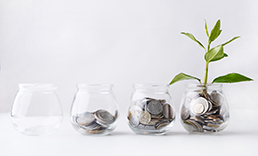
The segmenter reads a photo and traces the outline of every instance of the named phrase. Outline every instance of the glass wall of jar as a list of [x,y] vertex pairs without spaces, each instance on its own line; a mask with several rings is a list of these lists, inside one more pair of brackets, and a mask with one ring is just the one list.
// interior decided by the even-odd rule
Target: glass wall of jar
[[45,135],[54,133],[59,127],[62,121],[63,115],[61,106],[60,101],[56,92],[57,87],[52,84],[20,84],[18,93],[17,93],[12,107],[11,114],[12,121],[16,130],[23,134],[28,135]]
[[131,96],[130,104],[128,110],[128,114],[127,118],[129,127],[137,134],[164,134],[169,131],[172,127],[175,119],[175,108],[172,101],[171,97],[168,91],[168,85],[164,84],[134,84],[133,87],[134,90]]
[[103,134],[105,135],[111,133],[115,128],[117,124],[118,114],[118,106],[116,101],[115,96],[112,90],[113,86],[112,84],[78,84],[77,89],[71,109],[71,124],[79,133],[84,134]]
[[198,84],[187,84],[185,93],[182,99],[180,112],[181,116],[181,122],[184,128],[190,133],[210,133],[222,131],[227,126],[229,118],[229,114],[228,105],[225,97],[222,90],[222,84],[210,84],[206,85]]

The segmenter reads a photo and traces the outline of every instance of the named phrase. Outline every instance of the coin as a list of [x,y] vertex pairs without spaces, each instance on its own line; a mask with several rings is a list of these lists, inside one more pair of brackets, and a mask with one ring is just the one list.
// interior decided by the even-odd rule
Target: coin
[[164,117],[163,113],[159,113],[161,114],[155,115],[151,114],[151,118],[154,119],[160,119]]
[[148,112],[144,111],[140,114],[140,122],[143,124],[148,124],[150,122],[151,118],[151,116]]
[[155,130],[156,129],[155,126],[149,125],[147,125],[143,128],[146,130]]
[[118,116],[118,111],[116,109],[114,117],[116,119]]
[[168,104],[164,104],[163,107],[163,113],[165,117],[165,118],[170,119],[174,118],[173,117],[173,111],[172,107]]
[[158,100],[161,104],[165,104],[166,102],[166,100],[164,99],[160,100]]
[[193,104],[192,111],[196,114],[202,114],[204,111],[205,110],[205,106],[203,104],[199,103],[194,105]]
[[218,109],[220,108],[216,107],[213,106],[210,111],[205,114],[207,115],[211,115],[216,113],[220,110]]
[[205,124],[204,119],[200,116],[192,116],[189,118],[199,123],[204,124]]
[[95,116],[98,122],[100,122],[102,124],[107,125],[112,124],[115,120],[114,116],[112,114],[105,110],[100,109],[95,112]]
[[197,115],[201,115],[205,113],[206,113],[206,112],[209,108],[209,104],[207,100],[205,98],[201,97],[200,97],[196,99],[193,99],[190,104],[190,109],[193,114]]
[[149,98],[145,98],[140,102],[142,103],[142,107],[143,111],[145,111],[148,103],[154,99]]
[[166,126],[171,122],[168,121],[162,121],[158,123],[155,125],[156,130],[157,129],[160,129]]
[[184,120],[184,124],[185,123],[192,126],[193,127],[194,127],[193,133],[194,132],[203,132],[203,127],[197,122],[193,120],[189,119],[188,120]]
[[127,117],[127,118],[130,122],[130,119],[132,115],[130,111],[129,110]]
[[155,125],[155,124],[160,122],[161,121],[163,120],[161,119],[151,119],[151,121],[147,124],[151,125]]
[[142,113],[142,108],[138,106],[131,106],[129,110],[132,114],[133,115],[140,115],[141,111]]
[[137,127],[138,126],[140,122],[139,123],[139,118],[136,116],[131,116],[129,122],[133,127]]
[[91,123],[95,120],[95,116],[91,113],[90,112],[86,112],[82,114],[79,114],[76,118],[76,123],[78,123],[80,125],[87,125]]
[[97,120],[94,120],[94,121],[87,125],[82,126],[83,129],[87,130],[91,130],[96,129],[102,126],[95,121]]
[[157,100],[152,100],[148,102],[147,107],[147,111],[152,114],[157,115],[161,113],[162,113],[163,109],[162,104]]
[[214,90],[213,92],[212,90],[211,97],[210,95],[212,102],[213,100],[213,104],[217,106],[221,105],[221,102],[222,104],[224,99],[221,94],[217,93],[218,92]]
[[104,132],[107,128],[103,127],[100,127],[97,129],[87,131],[87,133],[92,134],[99,134]]
[[181,111],[181,119],[185,120],[189,118],[190,116],[189,110],[184,106],[182,106]]

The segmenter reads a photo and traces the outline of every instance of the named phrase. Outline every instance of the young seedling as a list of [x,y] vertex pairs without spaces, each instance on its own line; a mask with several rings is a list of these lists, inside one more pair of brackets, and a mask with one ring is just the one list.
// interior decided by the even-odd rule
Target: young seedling
[[[184,73],[180,73],[174,77],[172,81],[171,80],[170,85],[176,82],[184,80],[193,79],[198,80],[201,84],[206,85],[208,80],[208,73],[209,63],[217,61],[223,59],[224,57],[228,57],[228,56],[224,51],[224,46],[228,44],[236,39],[238,39],[240,36],[235,37],[228,41],[213,48],[210,48],[211,43],[216,39],[218,38],[222,31],[220,28],[220,20],[218,20],[213,28],[210,33],[209,33],[206,20],[205,21],[205,28],[208,39],[208,45],[206,49],[200,41],[199,41],[190,33],[181,32],[181,34],[184,34],[197,43],[205,50],[205,53],[204,58],[206,62],[204,80],[202,81],[198,78]],[[212,82],[213,83],[233,83],[245,81],[252,81],[252,79],[240,74],[236,73],[229,73],[229,74],[215,78]]]

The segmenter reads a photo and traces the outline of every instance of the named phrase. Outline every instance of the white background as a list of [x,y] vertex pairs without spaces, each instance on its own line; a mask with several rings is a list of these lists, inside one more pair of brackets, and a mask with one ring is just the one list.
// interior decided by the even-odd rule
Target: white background
[[[224,51],[230,56],[218,62],[210,64],[209,80],[231,72],[237,72],[248,76],[257,81],[244,83],[223,85],[231,109],[253,109],[258,110],[258,76],[257,72],[258,66],[258,8],[258,2],[254,0],[237,1],[233,0],[134,0],[127,1],[121,0],[72,0],[0,0],[0,60],[1,64],[0,81],[0,112],[9,112],[20,83],[55,83],[58,87],[58,91],[65,113],[68,113],[75,93],[77,83],[114,83],[114,91],[122,113],[126,112],[132,90],[132,83],[169,83],[174,76],[181,72],[203,78],[205,62],[203,58],[204,50],[184,35],[179,34],[183,31],[192,33],[206,46],[207,42],[204,26],[204,18],[208,23],[208,27],[210,31],[217,20],[221,18],[222,34],[212,46],[223,43],[240,34],[241,38],[226,46]],[[170,87],[170,93],[178,110],[181,98],[186,83],[195,81],[183,81]]]

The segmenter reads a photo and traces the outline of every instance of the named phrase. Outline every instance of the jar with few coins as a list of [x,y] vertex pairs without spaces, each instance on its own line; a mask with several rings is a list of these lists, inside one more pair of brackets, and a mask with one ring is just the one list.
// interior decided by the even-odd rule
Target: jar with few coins
[[175,119],[175,108],[172,101],[171,97],[168,91],[168,84],[133,84],[133,92],[130,100],[130,104],[128,108],[128,112],[127,119],[129,127],[137,134],[156,134],[158,135],[167,133],[173,126]]
[[112,84],[77,84],[77,91],[75,95],[71,109],[71,123],[75,130],[82,134],[90,134],[95,135],[99,134],[106,135],[111,133],[115,129],[117,125],[118,113],[118,106],[116,101],[115,96],[112,90],[113,86]]
[[219,132],[225,129],[228,124],[229,118],[229,110],[226,98],[222,90],[222,84],[205,84],[207,85],[199,84],[187,84],[185,93],[182,99],[180,111],[181,118],[181,122],[184,128],[190,133],[214,133]]

